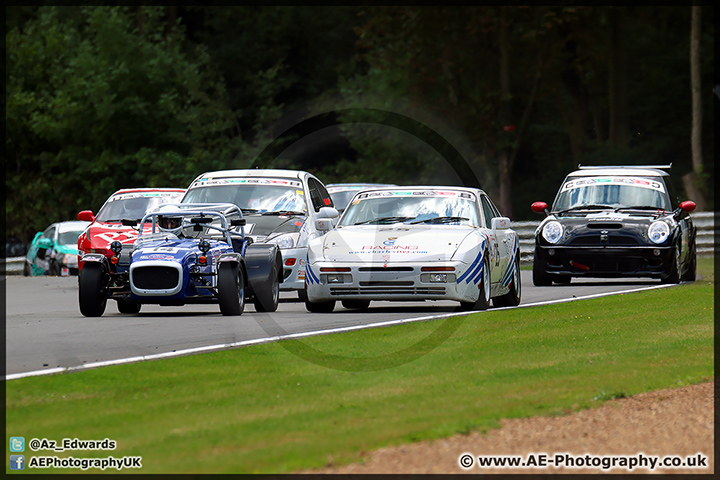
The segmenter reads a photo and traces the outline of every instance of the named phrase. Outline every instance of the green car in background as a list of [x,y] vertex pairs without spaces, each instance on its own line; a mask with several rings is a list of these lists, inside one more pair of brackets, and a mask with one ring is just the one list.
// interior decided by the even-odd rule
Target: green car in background
[[66,221],[52,224],[43,231],[36,234],[28,249],[25,260],[23,271],[24,276],[41,276],[46,275],[65,276],[78,274],[78,237],[90,223],[85,221]]

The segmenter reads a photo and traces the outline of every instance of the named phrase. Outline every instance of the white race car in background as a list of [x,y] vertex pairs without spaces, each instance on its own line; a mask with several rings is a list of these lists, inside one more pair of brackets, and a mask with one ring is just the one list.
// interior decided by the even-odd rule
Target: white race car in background
[[276,244],[280,248],[283,264],[281,291],[296,291],[301,300],[305,300],[305,265],[308,241],[325,234],[337,221],[338,213],[324,184],[315,176],[305,171],[274,169],[246,169],[209,172],[199,175],[188,188],[181,203],[232,203],[240,207],[247,222],[244,233],[255,242]]
[[360,191],[369,188],[385,186],[397,186],[394,184],[366,183],[337,183],[326,185],[327,190],[331,197],[335,207],[341,215],[354,196]]
[[485,192],[474,188],[434,186],[368,188],[355,196],[348,206],[335,229],[309,243],[306,277],[307,298],[306,307],[311,312],[331,312],[339,299],[346,308],[367,308],[371,300],[456,300],[466,310],[487,310],[492,298],[494,306],[517,306],[521,296],[518,234],[509,227],[510,219],[502,216]]

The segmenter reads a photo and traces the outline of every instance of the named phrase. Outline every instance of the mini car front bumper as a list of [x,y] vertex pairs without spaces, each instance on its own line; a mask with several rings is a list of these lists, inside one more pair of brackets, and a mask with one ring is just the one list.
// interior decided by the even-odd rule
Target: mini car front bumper
[[432,300],[451,300],[465,302],[475,302],[480,297],[478,283],[472,281],[458,280],[467,265],[461,262],[444,262],[436,264],[410,265],[406,263],[370,264],[343,264],[322,261],[307,265],[306,271],[308,299],[313,302],[356,299],[371,300],[394,300],[409,301]]
[[646,246],[614,248],[610,247],[590,247],[542,246],[536,245],[535,254],[535,268],[539,268],[547,274],[577,277],[639,277],[664,278],[674,258],[674,247]]

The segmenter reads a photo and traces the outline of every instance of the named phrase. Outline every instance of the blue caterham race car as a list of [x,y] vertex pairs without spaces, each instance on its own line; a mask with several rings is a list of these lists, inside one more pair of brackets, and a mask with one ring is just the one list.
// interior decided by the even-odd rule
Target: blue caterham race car
[[115,300],[120,313],[139,313],[142,304],[169,306],[204,303],[217,303],[223,315],[242,315],[246,301],[253,301],[256,311],[271,312],[277,310],[279,299],[279,284],[282,280],[282,260],[279,248],[275,244],[254,243],[244,232],[245,221],[239,208],[232,204],[174,204],[162,206],[146,215],[139,223],[137,239],[131,248],[116,241],[110,247],[114,254],[111,258],[101,254],[87,253],[83,256],[84,266],[79,275],[79,306],[82,314],[89,317],[102,316],[108,299]]

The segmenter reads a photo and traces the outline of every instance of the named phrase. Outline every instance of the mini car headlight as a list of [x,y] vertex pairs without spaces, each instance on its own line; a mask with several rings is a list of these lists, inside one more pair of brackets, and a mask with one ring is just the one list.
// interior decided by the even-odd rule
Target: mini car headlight
[[267,239],[267,243],[272,243],[278,245],[279,248],[284,249],[293,248],[295,245],[295,240],[292,234],[283,234],[268,240]]
[[542,235],[549,243],[554,244],[558,242],[561,238],[563,234],[563,227],[559,222],[555,221],[551,221],[544,225],[542,232]]
[[651,224],[648,229],[648,238],[654,243],[658,244],[664,242],[668,238],[670,233],[670,229],[666,222],[660,221],[656,221]]

